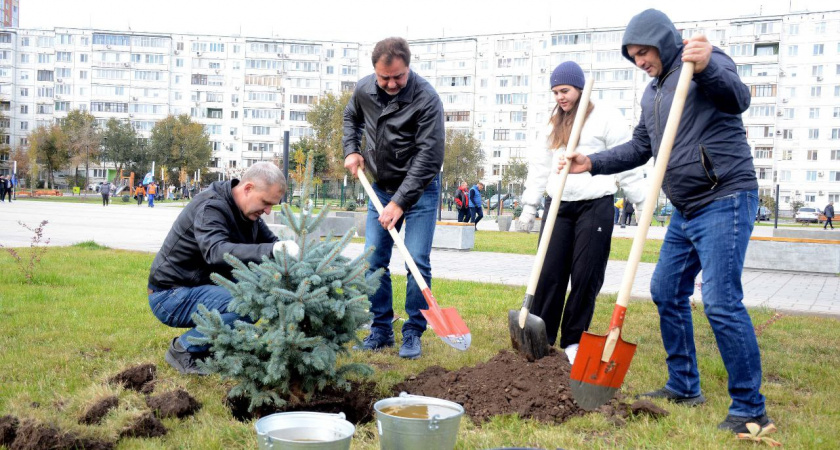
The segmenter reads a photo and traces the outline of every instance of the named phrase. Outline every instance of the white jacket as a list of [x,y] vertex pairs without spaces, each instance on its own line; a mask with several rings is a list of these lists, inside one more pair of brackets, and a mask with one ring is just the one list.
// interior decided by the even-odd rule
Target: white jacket
[[[618,174],[593,176],[588,172],[577,174],[569,174],[561,198],[563,202],[598,199],[617,192],[617,180],[621,185],[628,199],[635,204],[639,213],[643,208],[648,185],[642,166]],[[558,162],[565,152],[565,147],[556,150],[548,148],[548,138],[553,126],[549,124],[537,138],[537,142],[545,143],[543,148],[536,148],[528,151],[528,174],[522,199],[523,207],[523,214],[535,214],[537,204],[545,191],[553,197],[560,184],[560,175],[557,171]],[[600,105],[596,105],[585,123],[576,150],[582,154],[588,155],[609,149],[630,139],[630,132],[623,126],[624,121],[617,110]]]

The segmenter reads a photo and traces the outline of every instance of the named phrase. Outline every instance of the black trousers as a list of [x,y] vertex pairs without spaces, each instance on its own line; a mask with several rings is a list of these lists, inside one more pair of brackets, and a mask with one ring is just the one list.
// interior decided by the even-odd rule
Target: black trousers
[[[603,284],[610,248],[613,228],[614,209],[612,195],[598,199],[569,202],[563,202],[560,206],[543,266],[535,293],[534,303],[531,311],[545,321],[548,340],[551,345],[555,344],[559,328],[561,349],[580,342],[581,334],[588,329],[594,312],[595,300]],[[546,198],[545,212],[549,210],[551,198]],[[571,278],[571,287],[568,298],[565,294]],[[541,237],[546,222],[544,218],[540,232]]]
[[458,209],[458,217],[457,221],[460,222],[466,223],[470,222],[471,217],[470,216],[470,212],[469,208],[464,208],[462,209]]

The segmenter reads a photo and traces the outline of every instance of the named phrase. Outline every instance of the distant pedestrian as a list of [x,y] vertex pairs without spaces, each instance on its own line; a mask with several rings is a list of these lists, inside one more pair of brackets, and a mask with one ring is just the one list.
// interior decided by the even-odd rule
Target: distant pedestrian
[[167,199],[170,200],[174,200],[174,196],[175,186],[171,184],[168,186],[167,193],[168,191]]
[[633,216],[635,212],[635,209],[632,203],[628,201],[625,201],[623,216],[620,220],[622,229],[627,225],[632,225]]
[[144,202],[145,198],[146,191],[143,185],[139,184],[135,191],[135,197],[137,201],[137,205],[139,206]]
[[477,229],[477,224],[483,217],[481,192],[484,188],[484,183],[479,182],[471,188],[469,192],[469,209],[470,221],[475,224]]
[[100,193],[102,197],[102,202],[103,206],[109,205],[110,199],[111,187],[111,183],[106,180],[106,181],[101,184],[99,188],[100,189]]
[[621,198],[614,203],[615,212],[614,210],[614,224],[619,224],[619,222],[624,204],[624,200],[625,199]]
[[0,202],[4,202],[7,189],[6,184],[6,177],[4,176],[0,176]]
[[833,225],[832,220],[834,216],[834,212],[833,201],[831,201],[825,208],[824,214],[826,218],[826,222],[824,226],[825,230],[829,225],[833,231],[834,228]]
[[463,180],[460,184],[454,195],[454,202],[458,212],[457,221],[467,223],[470,221],[469,206],[469,196],[467,188],[467,182]]
[[157,193],[157,187],[154,181],[152,181],[148,186],[147,192],[148,202],[148,206],[152,208],[154,207],[154,203],[155,197]]
[[190,192],[189,188],[188,183],[185,183],[182,187],[182,199],[190,199]]

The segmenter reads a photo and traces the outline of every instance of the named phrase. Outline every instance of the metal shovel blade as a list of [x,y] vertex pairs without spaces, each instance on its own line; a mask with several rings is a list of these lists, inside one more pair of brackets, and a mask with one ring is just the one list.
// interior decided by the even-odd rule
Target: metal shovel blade
[[547,335],[544,321],[539,317],[533,314],[528,314],[525,322],[525,326],[521,327],[519,323],[520,310],[509,310],[509,329],[512,345],[516,351],[526,356],[527,360],[532,362],[547,356],[550,350],[550,346],[547,340]]
[[584,332],[581,338],[578,351],[570,374],[570,383],[574,399],[580,407],[586,410],[593,410],[603,405],[611,399],[616,391],[622,384],[636,349],[636,344],[626,343],[619,335],[614,349],[606,362],[602,361],[604,352],[608,337]]
[[430,288],[425,288],[423,293],[427,301],[428,309],[421,309],[420,311],[428,323],[429,327],[448,345],[460,351],[465,351],[471,346],[471,334],[468,327],[455,308],[450,307],[446,308],[440,308],[431,293]]

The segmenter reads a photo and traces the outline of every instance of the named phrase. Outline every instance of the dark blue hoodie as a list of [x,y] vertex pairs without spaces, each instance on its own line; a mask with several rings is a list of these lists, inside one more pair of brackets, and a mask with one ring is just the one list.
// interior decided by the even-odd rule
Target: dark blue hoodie
[[[747,110],[751,99],[748,87],[741,82],[732,59],[718,48],[714,47],[707,68],[693,76],[662,186],[667,196],[678,210],[688,217],[715,199],[740,191],[757,189],[758,185],[750,149],[740,114]],[[643,164],[657,155],[682,65],[681,57],[683,48],[681,35],[667,16],[660,11],[649,9],[632,18],[625,31],[622,46],[622,55],[635,64],[627,51],[628,44],[650,46],[658,48],[664,71],[646,87],[641,101],[642,115],[631,140],[608,151],[590,155],[593,175],[618,173]]]

